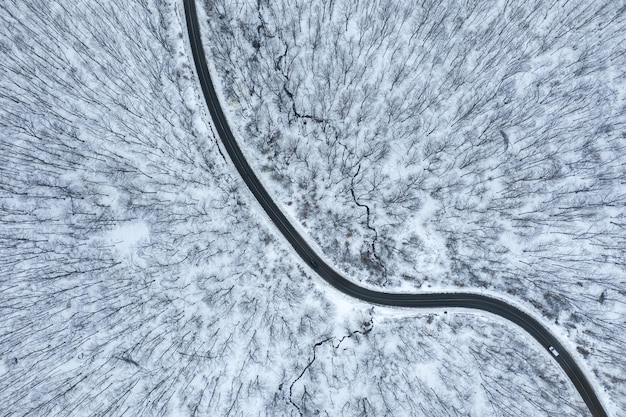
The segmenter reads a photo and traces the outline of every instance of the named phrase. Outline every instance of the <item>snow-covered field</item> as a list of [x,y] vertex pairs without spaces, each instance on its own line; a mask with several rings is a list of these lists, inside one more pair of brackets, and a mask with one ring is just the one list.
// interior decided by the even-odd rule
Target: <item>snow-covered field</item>
[[[219,149],[201,100],[186,45],[180,4],[151,1],[59,1],[11,0],[0,3],[0,328],[0,416],[245,416],[354,415],[502,416],[581,415],[586,410],[570,384],[546,353],[524,334],[493,317],[467,314],[394,312],[345,299],[309,274],[273,229]],[[616,313],[604,328],[616,329],[611,320],[620,320],[616,292],[611,286],[591,315],[600,315],[605,307]],[[325,189],[316,179],[298,193],[297,210],[307,201],[324,201],[322,195],[300,198],[311,187]],[[326,214],[311,205],[307,226],[323,224]],[[360,210],[337,207],[355,220],[354,233],[359,233]],[[304,121],[280,129],[292,141]],[[590,358],[612,358],[604,350],[589,346]],[[619,382],[606,385],[618,406]],[[619,379],[624,367],[617,361],[614,369],[602,368]],[[362,176],[373,170],[374,162],[363,161]],[[419,239],[441,239],[434,229]],[[245,80],[245,72],[232,73],[237,84]],[[459,257],[471,249],[457,242]],[[593,343],[606,333],[584,336]],[[268,113],[265,124],[284,113]],[[315,132],[309,152],[317,152]],[[333,170],[333,179],[350,182]],[[246,9],[228,8],[244,17]],[[215,60],[226,69],[234,63]],[[236,55],[251,51],[245,44]],[[382,158],[381,173],[390,167]],[[286,194],[276,181],[274,191]],[[621,274],[611,284],[619,288]],[[390,266],[389,282],[396,280]]]
[[230,106],[231,117],[256,169],[288,212],[345,274],[366,285],[407,291],[457,288],[486,290],[510,297],[545,317],[556,332],[563,333],[621,410],[626,409],[626,254],[626,5],[622,0],[433,1],[415,2],[397,0],[360,2],[241,1],[233,8],[228,1],[207,1],[210,54]]

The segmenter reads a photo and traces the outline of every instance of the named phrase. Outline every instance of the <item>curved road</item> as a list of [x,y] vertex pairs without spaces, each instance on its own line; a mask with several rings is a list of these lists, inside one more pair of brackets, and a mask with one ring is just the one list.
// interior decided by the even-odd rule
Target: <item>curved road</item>
[[551,346],[560,354],[556,357],[551,354],[568,376],[582,397],[594,417],[608,417],[591,385],[572,357],[555,337],[536,320],[526,313],[500,300],[483,295],[468,293],[453,293],[403,294],[380,292],[363,288],[345,278],[327,264],[307,243],[297,232],[271,198],[245,159],[234,137],[219,103],[209,72],[201,40],[200,30],[194,0],[183,0],[190,42],[197,73],[206,102],[216,129],[229,155],[241,176],[255,197],[271,219],[302,259],[310,265],[317,274],[331,285],[345,294],[367,302],[380,305],[419,308],[450,308],[454,307],[475,309],[489,312],[505,318],[521,327],[540,343],[548,351]]

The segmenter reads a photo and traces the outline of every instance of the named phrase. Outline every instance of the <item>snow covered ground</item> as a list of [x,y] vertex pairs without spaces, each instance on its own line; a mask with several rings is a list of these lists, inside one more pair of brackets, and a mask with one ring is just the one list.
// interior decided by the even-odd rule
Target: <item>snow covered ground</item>
[[[185,42],[185,25],[179,4],[147,0],[134,3],[117,0],[103,2],[14,0],[0,3],[0,318],[0,416],[132,416],[380,415],[479,416],[582,415],[586,410],[571,385],[545,352],[525,335],[495,318],[469,314],[395,312],[348,300],[313,277],[277,235],[219,149],[201,100]],[[611,308],[617,302],[613,290],[606,290],[600,308]],[[310,207],[310,224],[322,224],[325,215]],[[345,209],[358,225],[360,216]],[[601,357],[589,345],[590,357]],[[623,369],[616,361],[616,379]]]
[[231,110],[231,117],[256,169],[288,212],[345,274],[366,285],[405,291],[460,288],[486,290],[506,295],[543,315],[557,333],[563,333],[621,410],[626,409],[626,364],[622,353],[626,344],[626,73],[625,3],[609,1],[429,1],[416,3],[401,0],[358,2],[241,1],[233,8],[225,1],[207,2],[210,54]]

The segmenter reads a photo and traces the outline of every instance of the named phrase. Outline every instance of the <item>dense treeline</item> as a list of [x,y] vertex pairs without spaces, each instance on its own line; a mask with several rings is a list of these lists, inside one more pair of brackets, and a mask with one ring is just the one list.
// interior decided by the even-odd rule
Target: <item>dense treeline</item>
[[[378,319],[377,313],[360,306],[335,310],[336,304],[291,260],[296,258],[270,232],[264,219],[251,214],[255,207],[232,166],[223,159],[210,129],[185,46],[184,22],[178,3],[143,1],[72,2],[19,0],[0,3],[0,318],[0,416],[93,416],[312,415],[368,415],[420,413],[431,415],[517,415],[521,413],[581,415],[583,404],[564,401],[576,393],[541,350],[521,335],[511,335],[501,324],[468,317],[429,316],[399,321]],[[363,173],[351,177],[359,204],[371,204],[358,193],[369,165],[363,162]],[[295,109],[310,126],[321,122],[300,108]],[[375,146],[364,152],[363,161],[382,152]],[[379,231],[376,214],[372,209],[372,227]],[[613,298],[609,291],[602,298],[607,305]]]

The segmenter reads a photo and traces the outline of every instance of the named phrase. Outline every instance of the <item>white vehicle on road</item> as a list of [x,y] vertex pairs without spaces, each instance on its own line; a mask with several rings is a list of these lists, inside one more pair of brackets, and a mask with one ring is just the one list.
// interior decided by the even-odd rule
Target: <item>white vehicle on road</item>
[[558,357],[559,355],[558,351],[552,346],[549,346],[549,351],[554,355],[552,356]]

